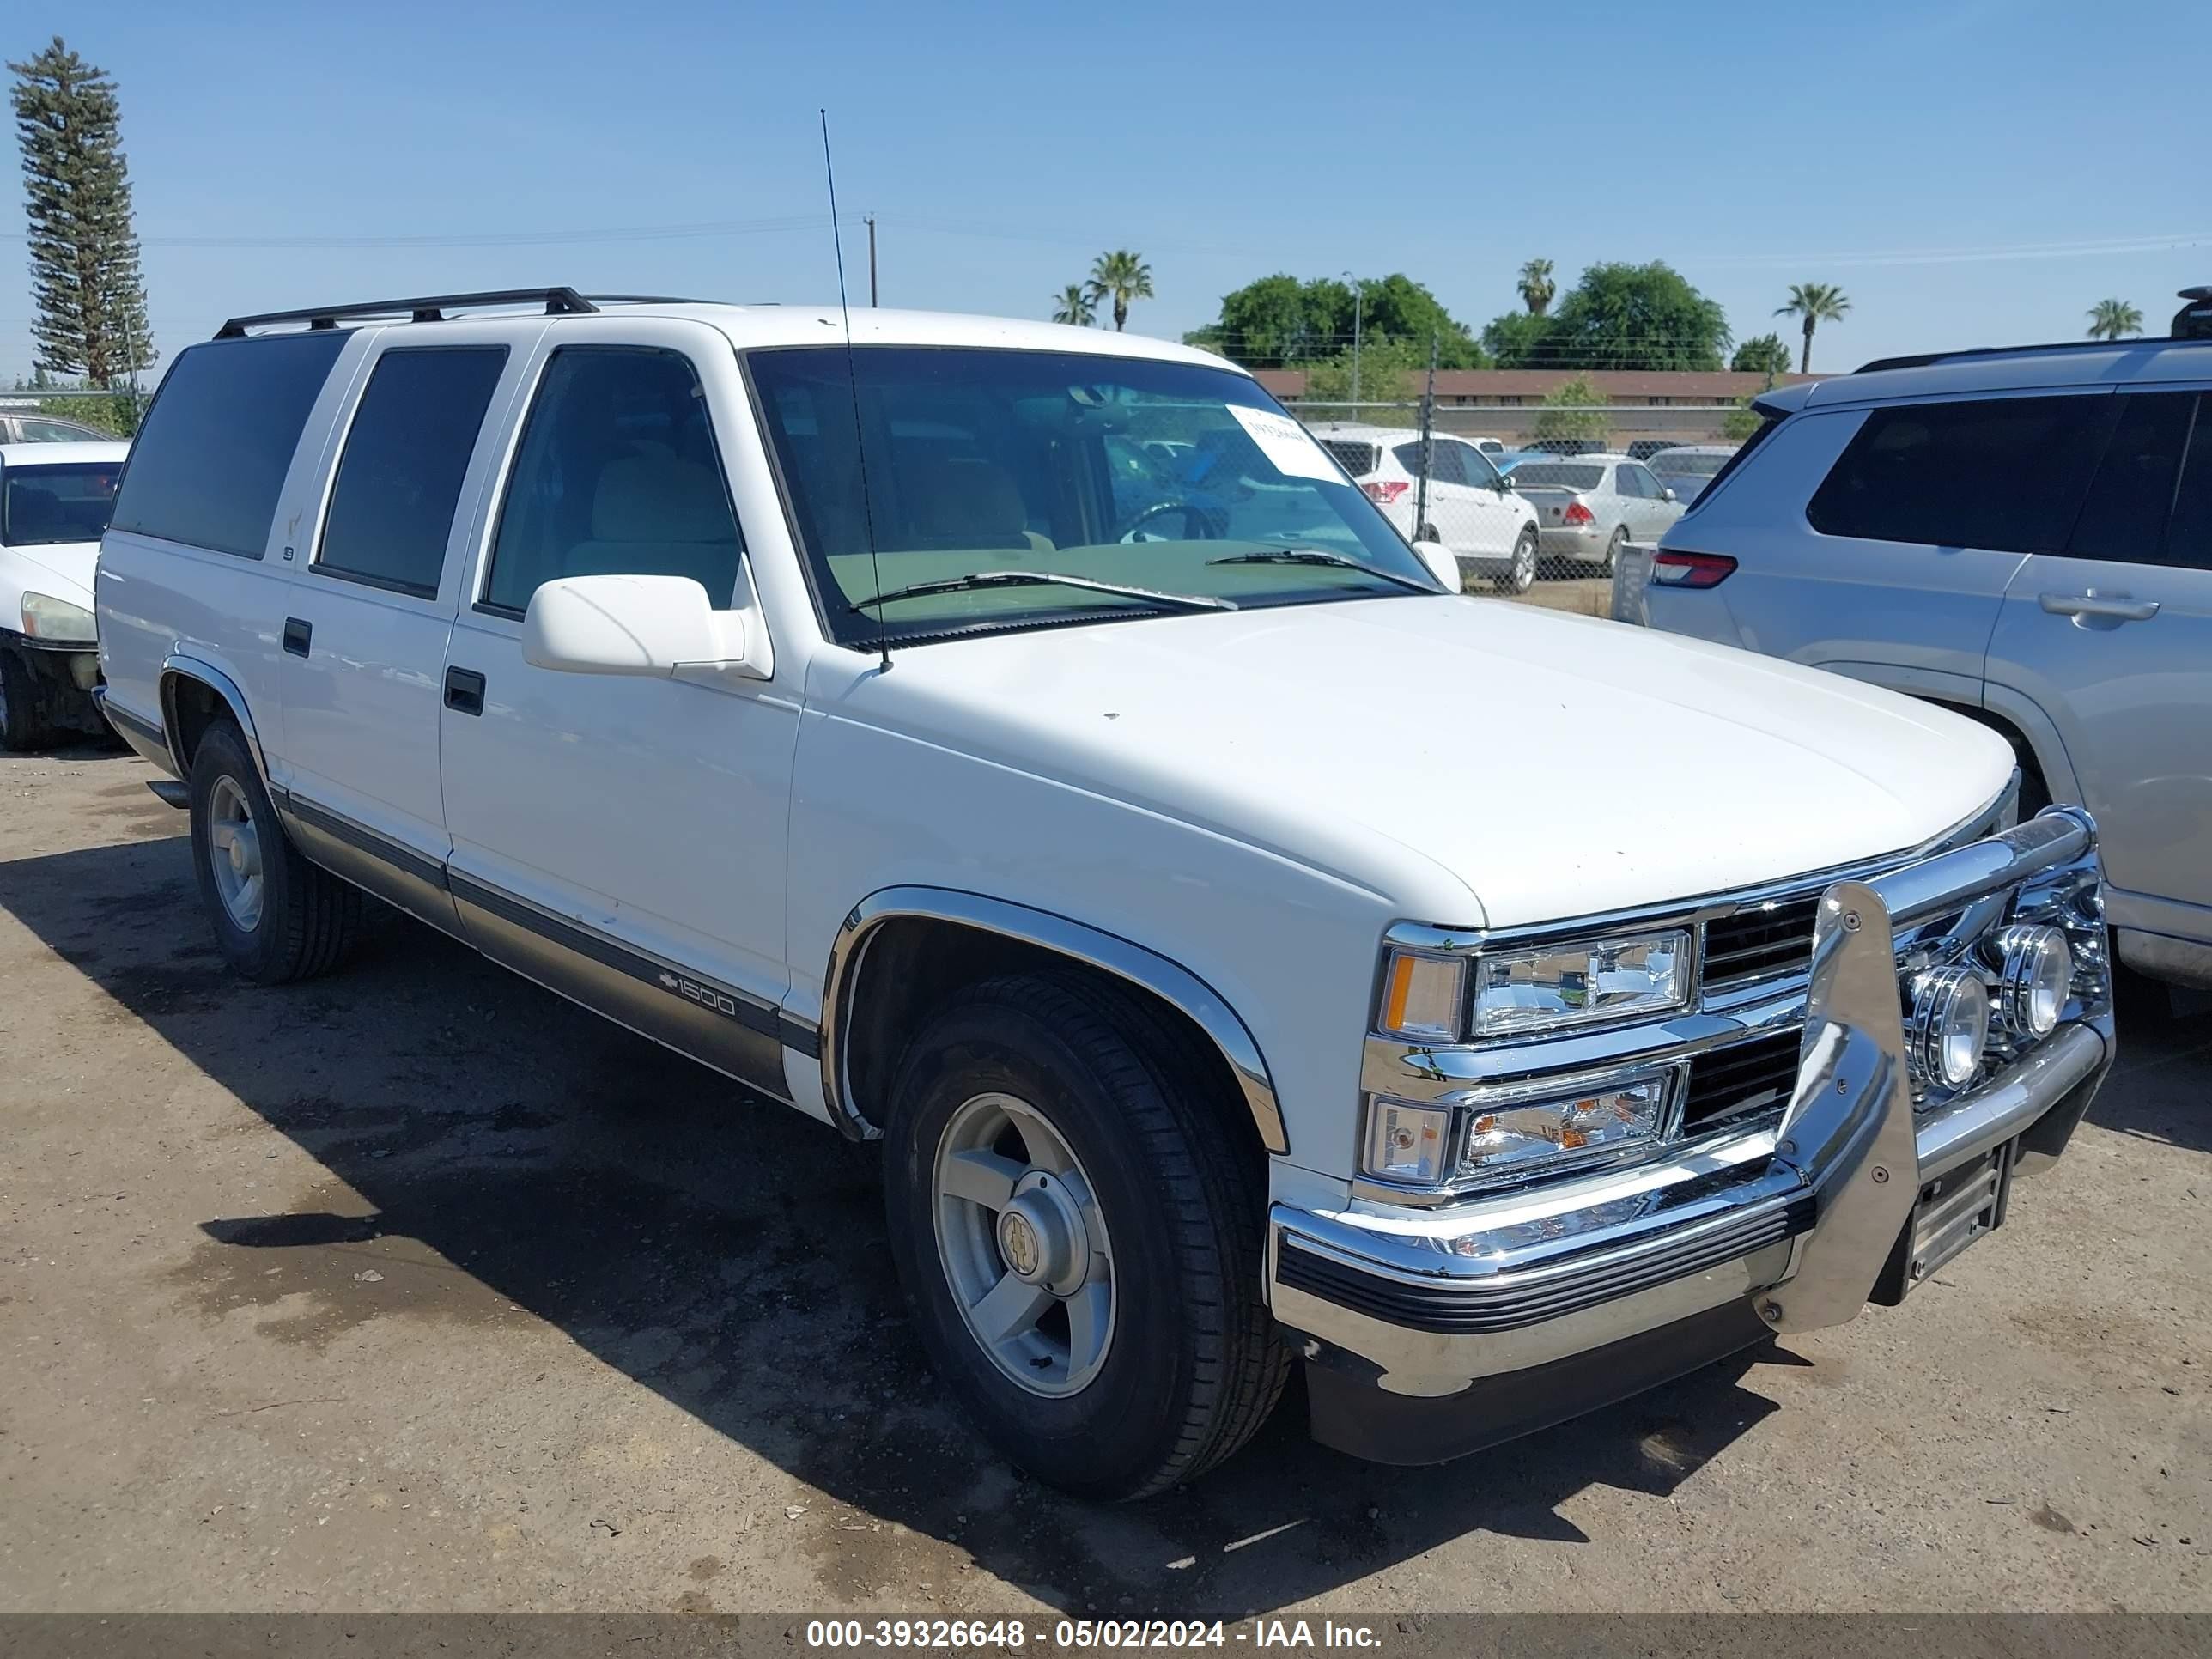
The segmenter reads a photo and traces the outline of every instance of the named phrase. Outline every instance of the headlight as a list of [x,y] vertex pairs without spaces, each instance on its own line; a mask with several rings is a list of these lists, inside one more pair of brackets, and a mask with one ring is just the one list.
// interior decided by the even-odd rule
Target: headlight
[[1988,989],[1978,974],[1970,968],[1954,967],[1921,974],[1914,982],[1909,1050],[1910,1066],[1918,1082],[1954,1090],[1966,1085],[1978,1069],[1989,1034],[1990,1007]]
[[1366,1149],[1363,1164],[1366,1173],[1379,1179],[1407,1185],[1434,1186],[1444,1175],[1450,1127],[1450,1111],[1377,1097],[1370,1103]]
[[40,592],[25,592],[21,604],[22,632],[27,636],[46,641],[92,643],[97,639],[94,615],[80,605]]
[[2021,925],[2006,928],[1996,939],[2002,965],[1998,1004],[2006,1027],[2014,1036],[2033,1039],[2047,1036],[2059,1023],[2070,992],[2073,971],[2071,951],[2063,930],[2051,926]]
[[1610,1159],[1659,1137],[1676,1072],[1566,1091],[1549,1091],[1540,1097],[1475,1106],[1459,1164],[1462,1174],[1492,1178],[1532,1175],[1573,1163]]
[[1425,956],[1394,950],[1386,954],[1381,1024],[1384,1030],[1419,1041],[1452,1042],[1460,1036],[1466,960],[1461,957]]
[[1485,951],[1476,958],[1473,1030],[1476,1037],[1527,1032],[1666,1012],[1687,1006],[1690,981],[1689,934],[1680,930],[1655,934],[1618,937],[1517,951]]

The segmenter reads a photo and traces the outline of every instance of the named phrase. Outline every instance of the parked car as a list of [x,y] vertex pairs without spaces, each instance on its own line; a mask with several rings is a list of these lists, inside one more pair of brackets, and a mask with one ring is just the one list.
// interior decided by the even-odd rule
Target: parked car
[[1662,485],[1674,490],[1677,500],[1686,508],[1735,454],[1736,445],[1698,445],[1668,447],[1652,454],[1645,463]]
[[1536,575],[1537,529],[1535,514],[1504,479],[1487,456],[1468,441],[1439,433],[1433,434],[1425,514],[1421,513],[1422,440],[1409,428],[1334,422],[1314,425],[1312,434],[1408,541],[1442,544],[1455,556],[1462,578],[1484,578],[1503,592],[1526,592]]
[[109,442],[46,442],[0,445],[0,749],[33,748],[64,732],[103,733],[106,730],[90,696],[99,674],[94,610],[94,566],[128,446]]
[[114,441],[116,434],[81,422],[45,416],[35,400],[24,399],[19,407],[0,401],[0,445],[50,442]]
[[1629,541],[1654,542],[1683,511],[1673,495],[1646,467],[1622,455],[1600,453],[1565,459],[1549,458],[1520,463],[1510,474],[1514,488],[1531,502],[1539,516],[1540,555],[1547,560],[1594,565],[1610,574]]
[[1615,607],[1660,628],[1822,666],[1966,711],[2004,735],[2021,759],[2026,800],[2085,803],[2100,822],[2111,884],[2106,905],[2122,958],[2148,975],[2212,987],[2212,341],[2121,343],[1963,352],[1877,364],[1812,387],[1780,388],[1756,404],[1768,422],[1661,544],[1647,587]]
[[1645,438],[1632,441],[1624,452],[1630,459],[1648,464],[1653,456],[1664,451],[1680,447],[1680,440],[1669,438]]
[[[606,301],[561,289],[241,318],[174,357],[135,446],[97,571],[106,709],[191,816],[191,858],[216,950],[237,974],[270,985],[337,967],[372,892],[561,994],[883,1150],[885,1239],[937,1376],[1012,1460],[1071,1492],[1126,1498],[1190,1480],[1243,1443],[1302,1364],[1313,1432],[1364,1457],[1434,1462],[1612,1401],[1780,1331],[1833,1325],[1899,1297],[2004,1218],[2012,1176],[2060,1152],[2111,1060],[2094,826],[2074,810],[2014,823],[2012,750],[1979,725],[1887,691],[1654,633],[1445,594],[1376,505],[1248,374],[1190,347],[978,317]],[[1156,433],[1238,453],[1237,471],[1306,495],[1297,540],[1235,501],[1115,501],[1107,447]],[[728,1176],[803,1184],[808,1172],[748,1158],[733,1115]]]

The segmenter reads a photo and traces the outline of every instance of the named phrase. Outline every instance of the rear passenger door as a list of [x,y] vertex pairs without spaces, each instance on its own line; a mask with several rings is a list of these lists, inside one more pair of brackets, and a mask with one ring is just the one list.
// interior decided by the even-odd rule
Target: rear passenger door
[[712,671],[665,679],[556,672],[525,661],[520,634],[531,597],[545,580],[584,574],[648,574],[694,578],[718,609],[750,599],[750,576],[722,457],[758,442],[728,337],[693,322],[613,318],[567,320],[548,333],[501,480],[482,511],[477,569],[457,617],[441,686],[441,769],[453,896],[472,939],[489,954],[544,983],[751,1084],[786,1096],[778,1006],[784,994],[784,891],[789,785],[799,716],[799,653],[780,653],[781,680],[741,679]]
[[434,345],[416,345],[424,331],[393,331],[366,363],[360,393],[326,459],[325,506],[289,591],[280,638],[291,823],[312,855],[409,910],[449,929],[457,923],[436,868],[447,850],[438,753],[441,690],[448,636],[466,562],[465,523],[458,510],[471,481],[490,465],[501,422],[486,418],[514,399],[531,338],[513,350],[513,335],[441,324]]
[[2208,939],[2212,933],[2212,388],[2121,390],[2110,438],[2063,552],[2032,556],[2014,577],[1990,646],[1988,670],[1994,704],[2008,693],[2031,701],[2055,726],[2075,779],[2052,778],[2053,793],[2079,799],[2097,817],[2111,892],[2107,909],[2116,926]]

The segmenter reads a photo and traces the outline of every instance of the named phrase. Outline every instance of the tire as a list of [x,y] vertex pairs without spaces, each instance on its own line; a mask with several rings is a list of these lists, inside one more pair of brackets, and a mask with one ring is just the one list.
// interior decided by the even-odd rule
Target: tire
[[0,749],[20,752],[37,748],[46,741],[49,734],[42,716],[43,705],[38,684],[17,651],[0,648]]
[[[196,878],[218,946],[231,968],[246,980],[267,986],[325,974],[340,963],[360,931],[362,910],[361,892],[302,858],[283,830],[239,728],[227,719],[211,725],[201,738],[191,768],[191,832]],[[249,867],[255,881],[250,916],[246,914],[244,886]],[[251,832],[247,848],[234,856],[240,829]]]
[[1525,593],[1532,587],[1536,577],[1538,556],[1538,538],[1534,527],[1524,527],[1514,544],[1508,568],[1494,580],[1498,591],[1511,593]]
[[[1187,1042],[1120,988],[1073,970],[1003,977],[966,990],[933,1017],[910,1043],[899,1069],[885,1125],[885,1195],[890,1245],[930,1361],[995,1447],[1042,1480],[1080,1498],[1140,1498],[1194,1478],[1235,1452],[1268,1417],[1286,1380],[1291,1357],[1261,1300],[1264,1200],[1260,1156],[1220,1118]],[[1029,1233],[1030,1268],[1074,1261],[1082,1281],[1063,1302],[1015,1280],[1021,1237],[1006,1232],[1013,1206],[1034,1200],[1082,1218],[1073,1248],[1054,1251],[1042,1226]],[[939,1158],[974,1137],[1006,1168],[1025,1168],[1012,1204],[954,1197],[939,1183]],[[1055,1304],[995,1353],[970,1322],[967,1294],[996,1276],[1000,1288]],[[1108,1291],[1081,1328],[1106,1332],[1102,1352],[1081,1372],[1077,1307]],[[1054,1136],[1073,1166],[1052,1174],[1041,1139]]]
[[1625,526],[1617,526],[1609,540],[1604,556],[1601,568],[1604,574],[1609,577],[1616,571],[1621,553],[1628,539],[1628,533]]

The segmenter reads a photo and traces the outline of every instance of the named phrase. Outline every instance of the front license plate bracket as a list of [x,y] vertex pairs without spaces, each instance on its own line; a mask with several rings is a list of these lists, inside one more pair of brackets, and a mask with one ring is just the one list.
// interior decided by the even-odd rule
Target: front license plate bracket
[[2008,1142],[1966,1164],[1923,1183],[1907,1223],[1869,1301],[1893,1307],[1973,1243],[2001,1226],[2005,1219],[2018,1141]]

